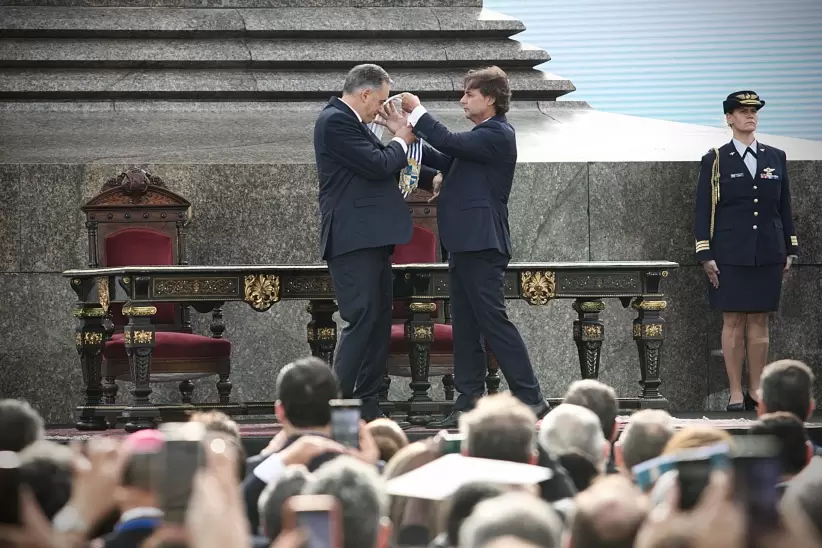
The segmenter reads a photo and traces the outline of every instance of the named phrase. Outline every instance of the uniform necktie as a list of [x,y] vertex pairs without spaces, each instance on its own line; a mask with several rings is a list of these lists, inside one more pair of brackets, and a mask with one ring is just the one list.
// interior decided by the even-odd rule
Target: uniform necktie
[[748,154],[752,155],[755,158],[757,158],[757,156],[753,149],[749,147],[747,147],[745,152],[743,156],[743,161],[747,156]]

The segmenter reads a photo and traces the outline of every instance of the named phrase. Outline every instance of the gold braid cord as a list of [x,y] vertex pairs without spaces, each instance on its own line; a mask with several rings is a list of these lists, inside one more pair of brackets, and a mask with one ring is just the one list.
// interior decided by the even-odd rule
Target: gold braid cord
[[715,158],[712,169],[711,183],[712,189],[712,198],[710,224],[710,236],[712,240],[714,232],[716,206],[720,199],[720,180],[719,157],[718,149],[714,148]]

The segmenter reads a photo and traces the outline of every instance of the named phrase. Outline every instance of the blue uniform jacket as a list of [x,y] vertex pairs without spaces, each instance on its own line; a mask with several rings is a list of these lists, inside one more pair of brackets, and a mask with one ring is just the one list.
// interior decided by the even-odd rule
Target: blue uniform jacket
[[505,115],[497,115],[465,132],[453,133],[426,112],[421,116],[414,129],[415,133],[428,144],[423,151],[422,163],[444,173],[444,181],[438,201],[438,228],[443,246],[451,253],[495,249],[510,257],[512,253],[508,215],[508,204],[517,158],[515,129],[507,122]]
[[719,158],[719,199],[715,206],[713,236],[711,233],[712,201],[712,171],[716,155],[713,149],[703,156],[698,180],[694,226],[697,259],[700,263],[713,260],[720,264],[751,266],[785,263],[788,255],[798,255],[798,242],[792,217],[790,189],[785,151],[757,142],[757,169],[753,178],[732,142],[718,148]]

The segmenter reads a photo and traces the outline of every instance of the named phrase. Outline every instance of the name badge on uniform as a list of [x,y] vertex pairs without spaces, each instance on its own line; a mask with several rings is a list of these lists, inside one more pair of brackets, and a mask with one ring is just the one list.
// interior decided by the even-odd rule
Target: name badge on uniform
[[744,177],[744,173],[734,173],[729,176],[733,179],[734,178]]
[[763,169],[763,173],[759,177],[763,179],[767,179],[778,180],[779,176],[772,173],[776,170],[773,168],[768,167]]

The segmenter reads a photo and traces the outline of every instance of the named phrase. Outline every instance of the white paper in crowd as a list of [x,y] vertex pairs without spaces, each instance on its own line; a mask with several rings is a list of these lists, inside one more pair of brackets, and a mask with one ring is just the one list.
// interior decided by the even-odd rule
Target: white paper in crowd
[[543,467],[513,462],[467,457],[460,454],[449,454],[419,468],[388,481],[386,485],[388,495],[434,500],[443,500],[448,498],[461,486],[473,483],[483,482],[507,485],[535,485],[551,478],[552,470]]
[[277,480],[282,474],[285,468],[285,466],[280,455],[274,453],[254,468],[253,473],[260,480],[267,484]]

